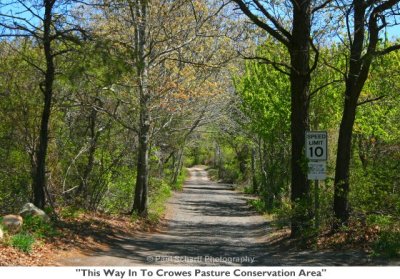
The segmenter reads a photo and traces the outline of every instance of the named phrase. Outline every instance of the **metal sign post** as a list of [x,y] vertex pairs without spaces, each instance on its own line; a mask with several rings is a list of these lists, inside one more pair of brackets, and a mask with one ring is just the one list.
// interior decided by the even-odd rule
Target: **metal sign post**
[[318,230],[319,226],[319,180],[325,180],[327,171],[326,167],[327,155],[328,151],[327,144],[327,131],[306,131],[305,136],[305,153],[308,160],[308,180],[315,180],[314,199],[315,228]]

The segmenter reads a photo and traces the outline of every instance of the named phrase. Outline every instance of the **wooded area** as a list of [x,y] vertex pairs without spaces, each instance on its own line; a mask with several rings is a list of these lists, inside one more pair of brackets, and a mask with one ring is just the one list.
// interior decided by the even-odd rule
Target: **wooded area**
[[[400,128],[399,91],[400,43],[394,34],[398,34],[399,0],[300,0],[281,1],[246,0],[31,0],[0,0],[0,215],[17,213],[27,201],[44,210],[55,220],[67,212],[79,211],[129,215],[157,221],[162,216],[164,203],[173,190],[181,189],[186,176],[185,167],[202,164],[208,165],[210,177],[234,185],[257,198],[250,202],[255,209],[272,215],[280,226],[291,228],[291,238],[301,239],[307,245],[316,243],[321,235],[355,231],[366,243],[365,235],[373,229],[372,249],[377,255],[400,256]],[[306,131],[328,131],[328,179],[315,183],[307,179],[307,160],[304,149]]]

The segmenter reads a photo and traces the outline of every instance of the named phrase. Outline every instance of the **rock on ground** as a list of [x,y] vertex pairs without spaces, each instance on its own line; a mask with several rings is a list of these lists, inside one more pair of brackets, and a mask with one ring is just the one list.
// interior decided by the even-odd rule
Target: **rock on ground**
[[42,219],[46,221],[50,221],[50,219],[48,215],[42,210],[35,206],[34,204],[30,203],[26,203],[23,207],[19,213],[19,214],[25,218],[25,217],[30,216],[38,216]]
[[0,229],[0,242],[3,238],[3,232],[1,226]]
[[5,215],[7,216],[3,216],[2,225],[10,232],[15,233],[13,232],[18,232],[22,227],[23,223],[23,219],[21,216],[17,215]]

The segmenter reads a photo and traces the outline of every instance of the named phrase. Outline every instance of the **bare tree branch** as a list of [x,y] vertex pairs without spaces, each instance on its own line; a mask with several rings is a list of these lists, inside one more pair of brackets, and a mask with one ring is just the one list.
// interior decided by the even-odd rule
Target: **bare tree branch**
[[272,16],[258,0],[253,0],[253,1],[260,10],[273,24],[287,39],[289,42],[292,38],[292,37],[289,31],[288,31]]
[[344,79],[336,79],[334,80],[333,80],[320,86],[311,92],[309,96],[310,99],[315,95],[321,90],[335,83],[344,82]]
[[290,42],[286,37],[276,30],[274,29],[266,23],[261,20],[258,16],[253,13],[244,1],[240,0],[231,0],[236,3],[245,15],[247,16],[258,26],[269,33],[269,34],[289,48],[290,46]]
[[380,56],[385,55],[391,52],[396,51],[400,49],[400,44],[396,44],[396,45],[391,46],[379,51],[377,51],[376,50],[375,55]]
[[357,103],[357,106],[359,106],[369,103],[377,101],[382,99],[386,97],[387,96],[383,95],[372,99],[368,99]]
[[312,13],[314,13],[320,10],[325,8],[328,5],[334,1],[335,0],[327,0],[324,2],[318,6],[317,6],[312,9]]
[[[259,56],[246,56],[240,53],[239,53],[242,57],[243,59],[248,60],[256,60],[263,64],[269,65],[273,66],[276,70],[286,75],[290,75],[290,71],[292,68],[290,65],[280,62],[273,61],[267,58]],[[285,68],[289,70],[289,72],[283,70],[281,67]]]

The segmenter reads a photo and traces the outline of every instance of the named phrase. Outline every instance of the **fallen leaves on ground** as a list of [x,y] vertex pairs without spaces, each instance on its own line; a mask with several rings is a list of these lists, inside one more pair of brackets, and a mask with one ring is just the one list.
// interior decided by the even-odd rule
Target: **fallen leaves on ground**
[[4,244],[0,244],[0,266],[44,266],[53,264],[52,260],[52,256],[54,252],[54,248],[53,245],[35,245],[31,253],[25,253],[13,247]]
[[329,230],[328,230],[318,238],[318,248],[323,249],[327,248],[346,249],[360,249],[366,251],[371,251],[371,245],[376,241],[379,236],[380,228],[377,226],[368,226],[364,223],[357,220],[352,220],[352,221],[347,228],[343,228],[337,232],[333,233]]
[[60,255],[79,253],[84,250],[90,253],[90,251],[103,250],[107,249],[110,242],[118,235],[131,235],[138,231],[143,231],[150,232],[156,230],[158,224],[149,223],[148,221],[140,219],[133,221],[129,215],[112,215],[97,213],[85,213],[76,218],[68,218],[57,220],[56,225],[59,235],[54,237],[48,238],[42,241],[37,241],[30,253],[26,253],[8,245],[0,242],[0,266],[54,266],[56,257]]

